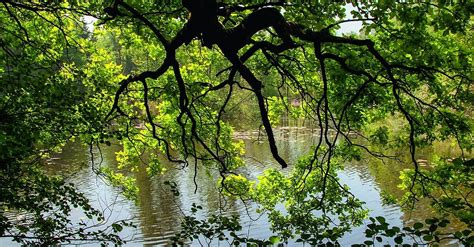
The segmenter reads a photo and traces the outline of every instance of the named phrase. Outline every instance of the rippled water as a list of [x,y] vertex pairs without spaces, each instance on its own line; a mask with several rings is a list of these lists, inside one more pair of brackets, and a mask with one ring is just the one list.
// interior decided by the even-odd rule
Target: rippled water
[[[210,178],[214,175],[212,171],[199,170],[197,175],[198,187],[196,193],[193,178],[193,167],[182,169],[170,169],[165,175],[149,178],[143,168],[131,175],[135,177],[140,190],[138,197],[138,204],[128,201],[116,190],[101,179],[96,177],[91,168],[90,154],[88,148],[77,143],[71,143],[62,153],[47,161],[45,168],[48,173],[66,175],[69,181],[75,183],[81,192],[85,192],[93,201],[93,205],[104,210],[110,221],[125,219],[131,219],[137,225],[137,229],[125,229],[122,237],[130,240],[126,246],[139,246],[166,245],[171,237],[179,230],[180,220],[184,212],[188,212],[193,202],[204,207],[202,218],[209,214],[218,212],[221,205],[228,209],[224,214],[236,214],[240,216],[241,222],[244,227],[241,233],[256,238],[267,238],[272,235],[269,229],[266,215],[259,215],[255,213],[255,204],[245,204],[240,201],[224,201],[218,195],[216,181]],[[348,185],[356,196],[365,202],[371,216],[383,216],[392,225],[401,227],[406,222],[410,221],[410,215],[402,212],[398,206],[383,206],[380,194],[382,190],[398,193],[395,187],[398,183],[398,175],[400,170],[404,168],[401,164],[393,163],[384,166],[361,163],[350,163],[338,175],[342,182]],[[291,163],[300,155],[306,152],[313,143],[315,134],[310,130],[304,127],[296,128],[284,127],[276,130],[276,137],[281,155]],[[243,133],[238,136],[245,142],[246,150],[245,160],[247,165],[244,171],[252,177],[258,176],[266,168],[276,166],[271,156],[267,143],[263,141],[257,141],[247,133]],[[355,242],[362,243],[365,239],[363,233],[366,227],[362,226],[355,228],[340,240],[343,247]],[[116,167],[115,152],[120,150],[120,146],[113,145],[102,149],[103,161],[101,166]],[[169,188],[162,183],[165,181],[175,181],[181,194],[177,197],[173,196]],[[415,218],[423,218],[428,216],[432,213],[421,205],[414,214]],[[0,246],[6,246],[10,243],[0,239]],[[77,212],[72,216],[79,218],[81,213]],[[221,242],[220,246],[227,246],[226,242]],[[200,245],[197,241],[192,243],[192,245]]]

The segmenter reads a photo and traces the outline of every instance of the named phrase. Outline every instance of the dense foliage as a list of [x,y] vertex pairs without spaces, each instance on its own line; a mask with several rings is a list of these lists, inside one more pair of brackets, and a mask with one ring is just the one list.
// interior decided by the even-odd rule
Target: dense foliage
[[[446,234],[436,231],[447,224],[446,219],[431,219],[404,229],[389,226],[383,218],[372,218],[366,232],[368,246],[385,236],[400,244],[409,236],[421,243],[439,242],[443,239],[454,239],[469,245],[474,241],[470,229],[474,227],[472,205],[473,166],[469,156],[472,148],[472,15],[474,5],[468,1],[345,1],[249,1],[217,0],[121,1],[7,1],[1,1],[0,74],[0,178],[0,236],[11,236],[20,242],[50,244],[81,239],[122,243],[116,234],[128,223],[120,222],[92,231],[86,223],[76,228],[68,217],[72,207],[81,207],[89,218],[102,222],[103,215],[91,208],[84,196],[62,180],[44,175],[39,167],[42,160],[74,137],[93,146],[118,141],[124,148],[116,155],[120,170],[133,170],[144,163],[150,176],[159,176],[167,169],[163,157],[174,167],[193,167],[194,173],[207,169],[217,171],[219,177],[214,177],[224,196],[254,201],[268,215],[271,228],[275,235],[266,240],[245,239],[235,233],[241,228],[234,218],[215,215],[204,221],[196,220],[192,214],[184,218],[182,231],[174,238],[177,243],[202,236],[209,238],[232,239],[232,243],[266,244],[294,240],[314,244],[335,242],[355,225],[360,225],[368,214],[363,205],[337,177],[337,171],[353,160],[398,159],[403,155],[386,152],[394,147],[407,151],[413,169],[401,173],[402,187],[407,193],[398,203],[408,205],[421,198],[429,198],[437,209],[452,214],[466,224],[466,231]],[[281,115],[313,121],[319,136],[308,153],[292,164],[280,157],[273,131]],[[257,179],[245,176],[242,143],[233,138],[233,132],[245,118],[263,129],[275,162],[285,169],[269,168]],[[439,157],[428,170],[421,168],[417,153],[418,149],[440,141],[456,143],[460,157]],[[132,178],[106,167],[97,167],[92,160],[92,168],[132,197],[136,190]],[[337,32],[340,26],[352,22],[363,23],[359,34]],[[26,215],[24,221],[14,221],[9,211]],[[401,124],[388,128],[386,119],[394,119]],[[93,27],[84,21],[93,17],[96,21]]]
[[[107,241],[122,242],[112,227],[104,224],[104,213],[91,207],[88,199],[60,177],[47,176],[41,169],[40,163],[53,152],[57,152],[65,142],[75,137],[81,137],[84,142],[91,142],[103,127],[102,120],[110,106],[111,95],[117,88],[113,83],[120,80],[118,66],[111,62],[104,50],[97,50],[92,44],[84,23],[80,21],[81,15],[75,14],[63,19],[66,13],[46,11],[36,12],[22,10],[3,2],[3,7],[0,14],[2,34],[0,40],[2,51],[0,55],[0,85],[1,89],[0,108],[0,176],[1,180],[0,193],[0,236],[9,237],[24,244],[38,244],[51,245],[59,242],[84,241]],[[68,217],[74,209],[80,207],[87,221],[78,222]],[[116,226],[121,227],[122,223],[117,221]]]

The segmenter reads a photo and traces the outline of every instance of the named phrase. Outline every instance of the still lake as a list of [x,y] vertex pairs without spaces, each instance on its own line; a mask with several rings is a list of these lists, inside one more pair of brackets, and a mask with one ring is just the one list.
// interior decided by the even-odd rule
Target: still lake
[[[170,167],[164,175],[148,177],[144,168],[129,174],[135,178],[139,189],[137,204],[128,200],[121,195],[118,189],[114,188],[105,181],[95,175],[91,168],[91,155],[88,147],[79,143],[69,143],[61,153],[55,155],[46,161],[45,168],[48,173],[66,176],[68,181],[73,183],[93,201],[93,206],[103,210],[109,222],[125,219],[130,219],[138,227],[123,230],[121,236],[129,240],[125,246],[157,246],[170,244],[169,239],[180,229],[180,221],[184,213],[189,212],[192,203],[203,206],[201,217],[222,211],[221,207],[225,207],[225,215],[239,215],[243,228],[240,233],[246,236],[263,239],[273,235],[265,214],[255,213],[256,205],[239,201],[225,200],[217,193],[217,183],[212,177],[216,175],[213,171],[199,170],[197,176],[198,187],[196,193],[193,178],[194,167],[181,169]],[[405,212],[395,205],[384,205],[381,196],[382,190],[400,196],[401,192],[396,187],[399,182],[399,172],[410,166],[399,162],[373,163],[354,162],[346,164],[344,169],[338,173],[341,182],[348,185],[355,196],[366,202],[366,206],[370,211],[369,216],[384,216],[390,225],[402,227],[412,221],[436,215],[424,202],[419,203],[413,212]],[[291,127],[280,127],[275,129],[275,135],[280,154],[283,158],[291,163],[300,155],[305,153],[316,139],[316,131],[301,124],[292,124]],[[258,132],[241,132],[235,137],[244,141],[246,150],[245,158],[246,166],[243,172],[251,177],[259,176],[264,169],[277,166],[273,159],[266,141],[258,140]],[[365,226],[358,226],[339,240],[342,246],[347,246],[353,243],[363,243]],[[116,169],[115,153],[122,148],[118,145],[101,147],[102,157],[102,165]],[[174,196],[168,186],[164,185],[164,181],[173,181],[178,185],[179,196]],[[420,158],[429,160],[434,152],[432,148],[420,152]],[[442,154],[447,155],[456,152],[455,148],[443,146]],[[0,245],[7,246],[14,244],[4,239],[0,239]],[[210,245],[228,246],[227,242],[214,242]],[[196,241],[188,244],[198,246],[206,241]],[[80,212],[74,212],[73,217],[81,218]],[[98,150],[93,150],[94,155],[98,156]],[[288,245],[298,245],[291,241]]]

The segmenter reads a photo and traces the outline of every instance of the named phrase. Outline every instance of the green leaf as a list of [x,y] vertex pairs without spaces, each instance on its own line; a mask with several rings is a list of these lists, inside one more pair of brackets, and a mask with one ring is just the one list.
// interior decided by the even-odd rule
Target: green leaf
[[376,218],[378,222],[382,223],[382,224],[386,222],[385,218],[380,216],[377,216]]
[[439,221],[437,220],[439,219],[433,218],[428,218],[430,219],[426,219],[425,222],[427,224],[433,224]]
[[431,235],[425,235],[424,237],[423,235],[423,240],[427,241],[431,241],[433,238],[433,236]]
[[114,224],[111,225],[115,233],[116,232],[121,232],[123,229],[122,225],[114,223]]
[[279,243],[280,242],[280,238],[277,236],[271,236],[269,239],[269,241],[273,244]]
[[414,229],[421,229],[423,226],[423,224],[419,222],[416,222],[413,226]]
[[403,238],[400,236],[398,236],[394,238],[395,243],[400,244],[404,243],[403,242]]

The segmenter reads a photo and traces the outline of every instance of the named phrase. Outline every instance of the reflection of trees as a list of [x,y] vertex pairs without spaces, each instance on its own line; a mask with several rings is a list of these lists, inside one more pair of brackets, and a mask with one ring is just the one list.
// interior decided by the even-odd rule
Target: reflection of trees
[[[290,161],[290,164],[296,162],[297,158],[310,150],[311,145],[313,145],[314,138],[311,129],[304,126],[302,121],[293,123],[286,119],[285,123],[290,123],[291,125],[275,129],[275,138],[276,144],[281,153],[282,158]],[[265,141],[261,142],[252,139],[250,140],[244,140],[246,151],[245,156],[251,158],[248,162],[257,161],[269,165],[274,164],[273,156],[271,154],[270,149]]]
[[[399,150],[391,150],[391,152],[398,154],[399,160],[386,159],[383,161],[373,158],[367,158],[368,162],[355,162],[351,164],[351,168],[357,169],[360,173],[372,177],[377,186],[381,191],[393,196],[399,200],[406,193],[397,187],[401,182],[399,176],[401,171],[412,168],[410,161],[410,154]],[[424,169],[431,169],[431,163],[435,156],[440,157],[454,157],[459,154],[460,150],[446,142],[442,143],[438,142],[428,147],[418,150],[417,158],[423,166]],[[410,208],[411,205],[406,205],[402,219],[405,224],[410,225],[415,222],[419,221],[423,222],[427,218],[440,216],[440,212],[435,211],[431,206],[431,201],[427,199],[419,199],[414,208]],[[451,222],[445,230],[454,232],[454,230],[461,229],[463,228],[463,224],[457,219],[450,217]]]
[[[371,175],[377,184],[382,190],[387,192],[400,198],[404,192],[397,188],[401,181],[399,178],[400,171],[412,168],[410,161],[410,154],[401,150],[392,150],[389,152],[396,154],[399,160],[387,159],[381,160],[373,158],[365,157],[368,162],[355,162],[351,164],[351,166],[363,172],[368,167]],[[424,162],[423,166],[429,169],[429,164],[435,155],[439,157],[452,157],[458,154],[459,151],[449,145],[449,143],[437,143],[433,146],[421,149],[420,149],[416,157],[419,160],[423,160],[428,162]],[[380,150],[386,147],[378,147]]]
[[[138,199],[138,204],[136,208],[138,219],[138,223],[144,239],[150,239],[165,238],[170,236],[178,229],[180,222],[180,213],[173,199],[173,195],[168,187],[163,187],[162,182],[166,180],[177,180],[177,171],[170,171],[163,177],[150,178],[146,173],[145,167],[141,166],[137,172],[133,173],[136,183],[139,188]],[[90,168],[91,156],[90,158],[89,147],[78,142],[74,142],[67,144],[61,153],[56,154],[43,167],[50,175],[61,174],[65,176],[83,191],[93,197],[98,193],[99,195],[106,190],[115,194],[112,189],[98,179]],[[113,145],[109,146],[102,146],[100,151],[96,148],[92,149],[95,157],[94,162],[96,166],[105,166],[112,169],[117,172],[119,171],[116,160],[116,152],[122,149],[119,145]],[[99,206],[100,202],[94,202],[94,206]],[[129,215],[125,215],[124,218],[129,218]],[[132,173],[126,170],[125,173]],[[98,198],[102,200],[105,198]],[[126,212],[119,212],[123,214]]]
[[[175,201],[173,201],[174,196],[170,190],[164,186],[162,182],[165,180],[165,177],[158,177],[150,178],[147,174],[144,166],[141,166],[139,170],[135,173],[136,183],[139,188],[137,212],[142,233],[144,239],[152,239],[163,238],[170,235],[169,234],[178,230],[180,219],[180,213]],[[166,179],[171,180],[176,180],[176,172],[171,171],[166,174]]]
[[[218,193],[216,179],[218,172],[209,170],[201,169],[197,174],[197,181],[201,181],[195,194],[195,187],[193,173],[186,171],[191,168],[190,166],[181,170],[173,168],[173,166],[169,165],[170,170],[164,174],[151,177],[147,175],[145,166],[141,166],[139,170],[135,173],[136,183],[139,188],[138,201],[138,211],[139,223],[142,231],[143,239],[155,242],[159,240],[165,241],[176,233],[180,227],[181,218],[182,214],[181,210],[187,212],[193,203],[203,206],[209,214],[219,212],[219,200],[220,194]],[[227,213],[233,213],[238,212],[235,202],[228,199],[225,204]],[[179,196],[175,196],[168,185],[163,184],[166,181],[175,182],[179,191]],[[166,160],[160,160],[165,164]]]
[[61,152],[54,154],[48,159],[44,161],[43,167],[44,171],[48,174],[52,175],[56,175],[60,174],[64,176],[68,176],[76,174],[76,177],[78,172],[86,172],[85,169],[89,167],[90,160],[86,146],[78,142],[68,142]]
[[[138,203],[135,213],[138,217],[142,238],[157,243],[163,243],[180,228],[180,209],[189,210],[191,204],[195,203],[204,207],[206,215],[200,215],[204,218],[213,213],[218,213],[220,209],[220,196],[217,189],[217,183],[218,171],[207,169],[200,169],[197,174],[198,190],[194,193],[195,187],[193,173],[188,170],[193,169],[192,165],[183,170],[171,169],[164,174],[149,178],[143,165],[133,175],[139,188]],[[88,147],[77,143],[71,143],[60,153],[55,155],[49,164],[45,164],[45,169],[52,174],[62,173],[75,174],[71,179],[90,190],[97,190],[93,175],[88,165],[90,158]],[[346,169],[355,172],[364,181],[372,181],[379,189],[401,198],[403,192],[396,187],[400,182],[398,175],[400,171],[411,166],[402,162],[386,159],[384,163],[376,159],[370,159],[369,162],[356,162],[346,163]],[[294,158],[304,154],[315,139],[309,128],[288,128],[275,132],[278,147],[284,159],[294,162]],[[246,148],[246,156],[254,159],[246,159],[247,167],[240,168],[251,177],[261,173],[266,168],[254,160],[269,164],[274,161],[268,146],[265,142],[256,142],[252,140],[244,140]],[[418,203],[414,211],[403,213],[403,220],[407,225],[414,220],[424,219],[433,215],[428,202],[423,200]],[[439,144],[433,148],[427,148],[420,150],[418,159],[431,160],[433,155],[446,156],[453,156],[457,151],[448,145]],[[115,144],[111,146],[102,148],[103,165],[118,171],[114,153],[121,148]],[[239,213],[244,222],[250,223],[245,213],[244,205],[240,202],[228,199],[224,202],[226,207],[224,215]],[[163,184],[164,180],[177,182],[180,193],[179,197],[174,196],[169,187]],[[409,159],[409,154],[402,154],[399,158],[403,160]],[[459,222],[455,222],[449,230],[460,226]],[[392,153],[400,153],[395,149]],[[165,164],[166,160],[160,160]]]
[[[397,150],[387,150],[387,147],[377,147],[373,145],[374,150],[383,150],[387,153],[397,154],[398,160],[384,159],[383,163],[380,159],[364,157],[361,162],[353,161],[345,163],[345,171],[354,172],[361,178],[363,184],[367,186],[375,186],[381,192],[385,192],[398,198],[401,198],[405,192],[399,189],[398,186],[401,182],[399,175],[402,170],[412,168],[412,164],[410,164],[410,153]],[[305,130],[294,128],[282,129],[275,131],[275,135],[278,147],[283,158],[293,162],[294,158],[305,154],[314,140],[314,136],[310,135],[310,129]],[[250,140],[245,140],[246,150],[246,156],[253,158],[246,160],[250,167],[253,165],[260,167],[253,159],[265,164],[272,162],[272,157],[268,145]],[[429,163],[435,155],[442,157],[455,157],[460,154],[458,150],[447,143],[435,143],[433,146],[421,149],[418,152],[417,159],[422,160],[427,160],[428,164],[423,166],[429,169]],[[422,221],[427,218],[438,216],[438,212],[433,211],[428,200],[424,199],[418,201],[415,208],[411,211],[405,209],[402,215],[402,219],[404,223],[410,225],[410,222],[418,221]],[[451,219],[454,223],[446,229],[451,230],[462,229],[462,224],[458,221]],[[364,190],[364,188],[351,188],[357,190]],[[249,168],[246,170],[255,169],[256,168]]]

